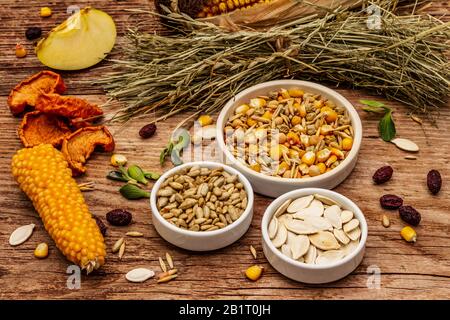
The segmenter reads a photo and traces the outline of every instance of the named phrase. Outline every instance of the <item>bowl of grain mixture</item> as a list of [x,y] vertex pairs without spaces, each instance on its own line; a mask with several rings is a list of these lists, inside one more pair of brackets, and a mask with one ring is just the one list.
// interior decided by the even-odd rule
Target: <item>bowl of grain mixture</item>
[[312,82],[292,80],[279,80],[264,83],[251,87],[238,94],[225,105],[217,119],[217,147],[222,162],[235,168],[245,175],[252,185],[255,192],[268,196],[276,197],[295,189],[312,187],[330,189],[340,184],[352,171],[356,164],[362,138],[362,124],[357,112],[350,102],[334,90]]

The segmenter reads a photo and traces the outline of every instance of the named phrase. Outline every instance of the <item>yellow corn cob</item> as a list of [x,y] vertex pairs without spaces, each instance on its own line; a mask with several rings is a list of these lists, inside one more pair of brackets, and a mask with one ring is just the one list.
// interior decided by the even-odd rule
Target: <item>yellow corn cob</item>
[[272,0],[206,0],[203,7],[197,15],[198,18],[210,17],[215,15],[224,14],[237,10],[247,8],[259,3],[266,3]]
[[104,239],[84,200],[83,196],[62,154],[50,145],[46,144],[19,150],[13,158],[12,163],[12,172],[20,187],[32,201],[35,208],[41,218],[46,229],[53,239],[60,250],[70,261],[87,270],[87,274],[104,264],[106,255]]

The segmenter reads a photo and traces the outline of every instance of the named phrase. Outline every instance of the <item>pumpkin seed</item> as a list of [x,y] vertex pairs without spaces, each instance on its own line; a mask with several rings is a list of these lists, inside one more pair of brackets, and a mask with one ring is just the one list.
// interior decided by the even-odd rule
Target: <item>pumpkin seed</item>
[[359,239],[361,235],[361,231],[360,228],[356,228],[349,232],[346,232],[346,235],[353,241],[355,241]]
[[333,229],[333,227],[330,222],[326,219],[322,217],[312,216],[304,218],[304,222],[312,226],[314,229],[323,231],[328,230],[332,231]]
[[310,205],[314,198],[314,196],[310,195],[311,196],[307,196],[296,199],[291,202],[289,206],[288,204],[287,211],[289,213],[294,213],[302,209],[306,208]]
[[15,230],[14,230],[10,236],[9,240],[9,244],[12,246],[16,246],[21,244],[28,240],[32,234],[35,227],[35,224],[28,224],[30,225],[26,225],[19,227]]
[[306,253],[304,257],[304,259],[305,263],[310,264],[315,264],[315,262],[317,254],[317,250],[315,246],[311,245],[310,245],[307,252]]
[[324,265],[331,264],[341,259],[345,256],[344,252],[341,250],[329,250],[324,252],[317,256],[316,260],[316,264],[320,265]]
[[331,224],[334,228],[340,229],[342,228],[341,211],[340,207],[337,205],[331,205],[330,207],[326,208],[324,212],[324,216]]
[[410,152],[418,152],[419,150],[419,148],[417,144],[412,141],[408,139],[398,138],[391,140],[391,142],[396,145],[399,149]]
[[348,233],[353,230],[357,228],[359,225],[359,220],[357,219],[353,219],[351,220],[343,226],[343,228],[344,232]]
[[341,213],[341,220],[343,224],[348,222],[353,219],[353,215],[354,216],[353,212],[352,212],[348,210],[343,210]]
[[278,227],[277,233],[275,237],[272,241],[273,245],[277,248],[281,247],[284,243],[285,244],[287,237],[287,230],[285,225],[283,224],[279,224]]
[[289,220],[291,221],[286,221],[284,224],[287,229],[288,230],[294,233],[301,235],[307,235],[315,233],[319,231],[316,229],[311,225],[303,221],[299,220]]
[[298,235],[294,240],[291,246],[290,246],[292,253],[292,258],[296,260],[305,255],[309,248],[310,244],[310,242],[308,236],[302,235]]
[[333,232],[334,235],[337,240],[343,244],[346,245],[350,242],[350,240],[345,233],[345,232],[340,229],[334,229]]
[[292,199],[288,199],[275,211],[274,216],[274,217],[278,217],[286,212],[287,209],[291,203]]
[[137,268],[128,272],[125,276],[128,281],[133,282],[140,283],[138,282],[143,282],[151,278],[155,275],[154,271],[149,269],[143,268]]
[[278,223],[279,225],[278,219],[274,217],[275,218],[272,218],[270,223],[269,224],[269,230],[268,228],[269,234],[269,238],[272,240],[276,236],[278,228]]
[[320,201],[324,204],[331,206],[336,205],[338,206],[339,204],[335,201],[332,199],[322,195],[318,194],[314,194],[314,198]]
[[356,250],[356,249],[359,245],[359,242],[357,241],[350,241],[346,246],[342,248],[342,250],[345,254],[345,256],[347,256]]
[[319,232],[308,236],[312,244],[318,248],[322,250],[329,250],[338,249],[341,247],[332,233],[328,231],[319,231]]
[[299,219],[303,219],[308,216],[315,216],[319,217],[323,215],[324,211],[324,208],[323,203],[317,200],[313,200],[310,205],[306,208],[301,209],[297,211],[294,215],[294,218]]
[[290,258],[292,258],[292,254],[291,247],[287,244],[283,244],[281,247],[281,251],[282,253]]

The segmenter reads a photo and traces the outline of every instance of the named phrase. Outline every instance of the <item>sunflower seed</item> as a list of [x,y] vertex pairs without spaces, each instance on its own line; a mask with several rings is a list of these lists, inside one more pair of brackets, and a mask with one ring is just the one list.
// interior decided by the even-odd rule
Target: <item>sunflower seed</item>
[[277,248],[281,247],[286,241],[287,237],[287,230],[285,225],[283,224],[279,224],[278,227],[277,233],[275,237],[272,241],[273,245]]
[[124,238],[119,238],[121,239],[118,239],[115,243],[112,248],[112,253],[115,253],[119,251],[121,247],[124,242]]
[[294,200],[289,204],[288,203],[287,212],[289,213],[293,213],[297,212],[302,209],[306,208],[310,205],[314,198],[314,196],[310,195],[311,196],[307,196],[299,198]]
[[419,146],[418,148],[417,144],[410,140],[401,138],[396,138],[390,141],[396,145],[399,149],[410,152],[418,152],[419,150]]
[[357,228],[359,225],[359,220],[357,219],[353,219],[351,220],[343,226],[343,228],[344,232],[348,233],[353,230]]
[[137,268],[128,272],[125,276],[128,281],[133,282],[143,282],[151,278],[155,275],[154,271],[149,269],[143,268]]
[[318,248],[322,250],[329,250],[338,249],[341,247],[332,233],[327,231],[319,231],[319,232],[315,234],[309,235],[309,238],[312,244]]
[[32,234],[35,227],[35,224],[28,224],[30,225],[26,225],[19,227],[15,230],[14,230],[10,236],[9,240],[9,244],[12,246],[16,246],[21,244],[28,240]]

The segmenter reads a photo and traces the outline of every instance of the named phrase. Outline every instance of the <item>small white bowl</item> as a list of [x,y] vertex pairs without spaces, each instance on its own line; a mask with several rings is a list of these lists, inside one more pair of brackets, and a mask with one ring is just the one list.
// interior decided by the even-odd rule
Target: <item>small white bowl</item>
[[[311,284],[329,283],[340,279],[346,276],[356,269],[363,259],[368,232],[367,222],[363,214],[357,205],[343,195],[330,190],[315,188],[306,188],[292,191],[281,196],[273,201],[266,210],[262,219],[262,237],[263,251],[270,264],[278,271],[289,278],[298,281]],[[360,223],[361,233],[360,242],[357,248],[351,253],[341,260],[329,265],[315,265],[303,263],[292,259],[286,256],[275,247],[269,237],[268,232],[268,225],[276,210],[281,205],[289,198],[296,198],[313,194],[319,194],[327,197],[335,201],[340,204],[342,208],[352,211]]]
[[[235,242],[245,234],[251,223],[253,215],[253,210],[254,194],[250,183],[241,173],[234,169],[221,163],[204,161],[200,162],[190,162],[173,168],[162,175],[156,182],[152,190],[150,198],[150,205],[152,213],[152,220],[155,227],[160,236],[172,244],[181,248],[193,251],[207,251],[219,249],[227,246]],[[233,175],[237,175],[247,194],[248,203],[247,207],[240,217],[231,224],[219,230],[200,232],[185,230],[177,227],[168,222],[162,217],[157,208],[157,193],[162,183],[170,176],[182,169],[194,166],[206,167],[211,169],[218,168],[222,168]]]
[[[345,180],[355,167],[362,139],[362,126],[360,118],[357,112],[351,103],[345,98],[337,92],[322,85],[311,82],[294,80],[279,80],[262,83],[249,88],[238,94],[225,105],[219,115],[217,122],[217,130],[216,135],[218,152],[220,161],[237,169],[241,172],[248,178],[256,192],[271,197],[276,197],[292,190],[315,187],[319,188],[332,189]],[[352,148],[346,158],[335,168],[329,172],[313,177],[300,179],[276,177],[257,172],[251,169],[237,160],[227,148],[224,139],[224,128],[229,118],[233,113],[236,107],[244,103],[248,103],[250,99],[262,95],[266,95],[271,91],[277,90],[283,88],[287,89],[296,87],[305,91],[305,92],[318,94],[332,101],[337,105],[346,108],[350,117],[354,131],[353,144]]]

